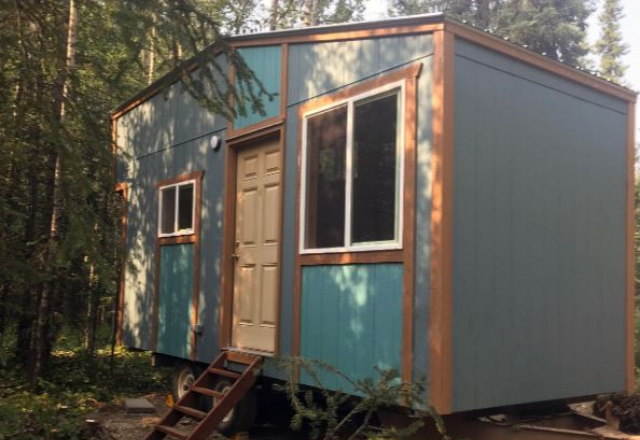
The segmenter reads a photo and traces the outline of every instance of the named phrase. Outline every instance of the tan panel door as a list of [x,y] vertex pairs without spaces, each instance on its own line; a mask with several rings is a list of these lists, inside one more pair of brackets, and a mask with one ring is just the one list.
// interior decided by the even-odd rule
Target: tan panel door
[[237,186],[236,213],[233,318],[232,345],[237,348],[271,352],[275,351],[279,278],[280,210],[280,153],[279,139],[263,141],[258,145],[245,148],[240,150],[237,157]]

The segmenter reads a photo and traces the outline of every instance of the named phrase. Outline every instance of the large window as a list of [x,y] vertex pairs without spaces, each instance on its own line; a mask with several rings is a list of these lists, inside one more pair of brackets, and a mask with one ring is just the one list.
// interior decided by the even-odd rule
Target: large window
[[160,193],[159,214],[159,236],[163,237],[194,234],[195,200],[195,181],[191,180],[171,185],[164,186],[159,188]]
[[402,101],[401,84],[396,84],[373,92],[357,96],[328,108],[304,116],[303,178],[302,225],[302,251],[345,251],[400,248],[402,160],[401,123]]

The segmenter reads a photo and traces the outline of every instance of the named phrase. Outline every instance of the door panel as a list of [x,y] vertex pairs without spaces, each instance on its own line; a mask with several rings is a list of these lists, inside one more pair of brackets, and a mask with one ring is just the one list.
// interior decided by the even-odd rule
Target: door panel
[[273,139],[241,149],[237,156],[235,255],[232,345],[237,348],[273,352],[275,348],[279,276],[280,216],[280,145],[278,139]]

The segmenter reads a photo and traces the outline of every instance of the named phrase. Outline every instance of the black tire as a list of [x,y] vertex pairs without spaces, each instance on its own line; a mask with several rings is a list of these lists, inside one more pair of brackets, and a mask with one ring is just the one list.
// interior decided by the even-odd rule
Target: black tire
[[175,365],[172,376],[172,393],[174,401],[177,403],[184,394],[188,391],[190,386],[195,382],[199,375],[199,369],[194,364],[186,362],[180,362]]
[[[229,412],[218,426],[217,431],[224,436],[230,437],[241,432],[247,432],[253,425],[256,419],[257,407],[257,397],[254,389],[251,389],[235,407]],[[227,378],[218,378],[214,387],[216,391],[224,392],[232,386],[233,382]],[[208,411],[213,405],[213,398],[205,398],[202,402],[202,409]]]

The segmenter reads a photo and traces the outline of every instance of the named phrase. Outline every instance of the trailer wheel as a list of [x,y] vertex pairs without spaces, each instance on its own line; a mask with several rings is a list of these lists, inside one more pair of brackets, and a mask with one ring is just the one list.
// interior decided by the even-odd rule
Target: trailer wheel
[[[230,437],[238,433],[248,431],[253,425],[255,421],[257,410],[257,397],[254,389],[250,389],[247,393],[233,409],[229,411],[218,426],[217,431],[224,436]],[[218,378],[213,388],[219,392],[226,393],[232,387],[233,382],[227,378]],[[217,400],[216,398],[206,398],[202,409],[208,411]]]
[[175,402],[178,402],[187,392],[192,384],[194,383],[198,376],[196,365],[189,363],[182,362],[175,365],[172,376],[172,394]]

